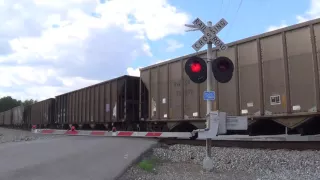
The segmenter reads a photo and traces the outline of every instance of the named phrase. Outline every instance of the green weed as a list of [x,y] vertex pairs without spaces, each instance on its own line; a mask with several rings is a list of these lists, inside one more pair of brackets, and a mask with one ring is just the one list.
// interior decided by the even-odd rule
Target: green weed
[[155,166],[157,162],[157,159],[153,158],[149,159],[142,160],[139,164],[138,162],[138,166],[142,169],[146,171],[151,172],[153,171]]

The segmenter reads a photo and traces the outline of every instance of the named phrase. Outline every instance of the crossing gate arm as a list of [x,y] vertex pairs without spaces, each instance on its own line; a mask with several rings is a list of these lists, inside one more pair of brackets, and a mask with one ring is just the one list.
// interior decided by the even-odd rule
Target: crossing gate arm
[[33,128],[32,133],[39,134],[61,135],[80,136],[97,136],[110,137],[114,136],[121,137],[149,137],[168,138],[172,137],[183,138],[188,138],[192,137],[192,133],[190,132],[144,132],[124,131],[118,131],[114,132],[110,131],[100,131],[80,130],[67,130],[47,129],[34,129]]

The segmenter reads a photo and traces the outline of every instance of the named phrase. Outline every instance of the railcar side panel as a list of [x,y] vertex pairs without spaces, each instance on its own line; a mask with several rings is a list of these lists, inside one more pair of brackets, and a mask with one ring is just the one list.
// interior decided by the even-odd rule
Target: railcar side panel
[[73,112],[73,105],[72,107],[73,103],[73,93],[69,93],[71,94],[67,94],[67,103],[70,105],[68,106],[67,107],[67,111],[68,109],[67,114],[67,124],[72,124]]
[[240,105],[241,113],[244,115],[260,115],[260,102],[259,79],[259,66],[258,62],[259,56],[258,58],[257,40],[252,41],[248,42],[238,45],[238,55],[239,73]]
[[[60,109],[61,111],[60,104],[60,97],[56,97],[55,100],[56,98],[55,108],[56,112],[55,113],[55,119],[56,123],[61,124],[62,124],[61,121],[60,113],[61,115]],[[31,112],[29,113],[25,111],[29,111],[31,110],[26,110],[25,108],[24,118],[25,120],[28,115],[32,116],[31,115]],[[31,106],[28,106],[28,109],[31,109]]]
[[104,84],[100,84],[99,86],[98,84],[99,91],[98,100],[99,98],[99,103],[98,107],[99,111],[99,117],[98,115],[99,122],[105,122],[105,117],[104,117],[106,109],[105,96],[105,90],[104,86],[105,88]]
[[117,122],[118,120],[118,104],[117,100],[118,96],[117,89],[117,80],[113,80],[111,83],[111,105],[112,117],[111,122]]
[[67,119],[68,113],[67,109],[68,105],[68,97],[69,96],[66,95],[62,96],[62,100],[61,104],[62,108],[62,121],[63,123],[67,123]]
[[44,124],[51,125],[54,123],[54,117],[53,119],[55,110],[54,106],[55,104],[55,99],[51,98],[46,101],[45,102],[43,108],[44,120]]
[[79,116],[81,113],[79,111],[80,102],[79,104],[80,97],[79,94],[81,93],[78,91],[76,91],[75,94],[75,103],[74,101],[75,105],[75,118],[74,123],[78,123],[82,122],[80,120],[80,116]]
[[111,98],[112,94],[111,93],[111,83],[109,82],[104,85],[105,89],[105,112],[104,110],[105,118],[105,122],[112,122],[112,110],[111,101],[112,103]]
[[[67,97],[66,95],[62,95],[62,96],[57,97],[57,108],[56,112],[57,110],[58,122],[60,124],[66,124],[67,122]],[[32,109],[34,108],[31,108],[31,111],[33,111]]]
[[[170,119],[179,120],[183,119],[183,93],[182,70],[182,61],[178,61],[169,64],[169,111],[169,115]],[[150,106],[153,107],[153,105]]]
[[[56,108],[55,118],[57,123],[62,124],[61,115],[61,104],[60,106],[61,101],[61,97],[56,97],[55,110]],[[31,106],[28,106],[28,111],[30,111],[30,113],[27,112],[23,115],[26,117],[24,117],[25,119],[28,115],[31,116]]]
[[314,55],[313,60],[314,58],[315,63],[317,63],[317,66],[315,68],[315,74],[316,82],[314,83],[317,83],[316,89],[316,93],[318,100],[317,107],[317,111],[320,111],[320,23],[318,23],[313,25],[313,34],[314,32],[312,39],[313,37],[314,47]]
[[159,105],[158,111],[160,115],[159,116],[160,119],[168,119],[169,112],[168,97],[169,92],[168,79],[168,69],[169,65],[167,64],[165,65],[159,66],[159,78],[158,76],[159,81],[158,86],[159,84],[159,89],[158,87],[159,92],[159,96],[158,107]]
[[0,112],[0,126],[4,125],[4,112]]
[[46,107],[47,104],[45,103],[41,103],[43,104],[39,104],[38,107],[38,108],[40,112],[40,118],[41,124],[47,124],[47,115],[45,111]]
[[12,110],[11,109],[4,112],[4,125],[8,126],[12,124]]
[[31,107],[33,106],[29,105],[25,107],[24,106],[23,117],[23,123],[24,127],[28,128],[32,126],[29,125],[33,125],[31,123]]
[[265,114],[267,115],[276,114],[287,113],[286,101],[286,91],[285,74],[283,44],[282,38],[282,34],[278,34],[271,36],[267,37],[260,40],[261,48],[261,54],[263,74],[264,100]]
[[74,96],[74,92],[73,92],[69,94],[68,95],[68,102],[69,104],[68,108],[69,110],[68,117],[67,121],[68,119],[68,124],[73,124],[74,114],[74,108],[73,104]]
[[85,109],[84,109],[86,113],[84,114],[86,114],[84,124],[86,124],[90,123],[90,88],[86,88],[84,89],[86,97],[85,104]]
[[124,119],[126,115],[127,110],[125,106],[126,98],[125,93],[126,95],[126,80],[124,79],[118,79],[114,82],[116,82],[117,88],[117,97],[116,95],[115,99],[117,103],[117,108],[116,106],[117,112],[117,121],[121,122],[125,120]]
[[89,101],[88,99],[89,103],[88,101],[89,107],[89,111],[88,109],[89,113],[89,123],[93,123],[95,122],[94,111],[94,87],[90,87],[88,88],[89,96]]
[[71,109],[70,107],[71,111],[70,118],[70,123],[73,124],[75,123],[75,107],[76,109],[75,104],[75,100],[76,96],[75,98],[76,93],[75,92],[71,92],[69,96],[71,97]]
[[139,78],[137,77],[130,77],[132,78],[127,78],[125,81],[125,98],[124,107],[126,112],[124,117],[125,121],[129,122],[135,122],[139,121]]
[[86,122],[86,109],[85,111],[86,107],[86,90],[80,90],[82,91],[78,91],[80,92],[81,100],[81,112],[80,110],[81,114],[81,118],[80,123],[83,124]]
[[293,113],[298,112],[308,112],[312,111],[316,108],[315,85],[315,78],[313,69],[314,65],[313,61],[311,40],[309,27],[301,28],[286,32],[286,41],[288,58],[289,74],[290,93],[291,101],[291,109]]
[[103,119],[100,119],[99,116],[99,109],[100,111],[99,107],[100,103],[99,105],[100,98],[99,100],[99,85],[95,85],[97,86],[94,86],[94,118],[95,122],[102,123],[103,121]]
[[19,126],[23,124],[23,116],[24,106],[21,105],[21,106],[14,107],[12,110],[12,124],[16,126]]
[[72,117],[71,122],[72,124],[77,123],[76,116],[76,92],[72,92],[74,93],[71,93],[72,97],[72,109],[71,107],[72,111]]
[[150,72],[151,84],[150,90],[151,108],[151,115],[150,120],[159,119],[159,93],[158,88],[159,90],[158,81],[158,77],[159,79],[158,72],[158,67],[157,67],[150,69],[151,73]]
[[72,122],[71,118],[72,120],[72,93],[71,93],[66,95],[67,99],[67,103],[68,105],[66,107],[67,112],[66,115],[66,122],[67,124],[71,124]]
[[40,107],[41,109],[40,102],[36,103],[31,106],[31,124],[34,125],[41,125],[42,123],[41,119],[41,115],[42,113]]
[[[149,69],[145,69],[147,70],[140,71],[140,108],[139,106],[140,112],[140,116],[141,120],[149,120],[150,116],[149,116],[151,111],[150,98],[148,97],[152,97],[150,95],[150,71]],[[167,105],[169,102],[169,98],[167,98],[166,101]],[[165,83],[168,87],[167,81]]]

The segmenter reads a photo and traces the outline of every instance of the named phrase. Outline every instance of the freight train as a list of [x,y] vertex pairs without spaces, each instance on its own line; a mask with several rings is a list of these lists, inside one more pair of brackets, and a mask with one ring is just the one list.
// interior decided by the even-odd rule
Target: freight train
[[[212,49],[215,57],[224,56],[230,58],[235,65],[233,77],[229,83],[218,84],[212,75],[214,90],[217,94],[216,100],[212,102],[214,110],[224,111],[230,115],[243,116],[249,116],[248,130],[244,133],[255,134],[277,134],[290,133],[311,134],[320,132],[319,117],[320,112],[319,63],[320,57],[320,18],[311,21],[305,22],[230,43],[226,51],[220,51],[216,48]],[[51,98],[26,107],[16,107],[0,114],[0,125],[9,126],[30,127],[34,125],[45,128],[69,128],[73,126],[80,129],[110,129],[114,127],[121,130],[174,131],[191,131],[198,128],[205,128],[206,103],[201,96],[206,89],[206,82],[200,84],[192,83],[184,70],[184,65],[188,58],[195,56],[206,58],[206,51],[196,53],[177,58],[140,69],[140,77],[124,76]]]

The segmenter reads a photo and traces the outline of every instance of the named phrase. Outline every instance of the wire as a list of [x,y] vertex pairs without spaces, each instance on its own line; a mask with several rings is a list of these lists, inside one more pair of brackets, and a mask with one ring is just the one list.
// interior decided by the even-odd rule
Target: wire
[[222,9],[224,2],[224,0],[221,0],[221,4],[220,9],[218,14],[218,18],[220,16],[223,8]]
[[234,19],[233,19],[229,29],[228,30],[227,34],[226,35],[226,39],[227,39],[230,32],[230,29],[232,29],[232,27],[236,19],[237,19],[238,13],[240,9],[243,2],[243,0],[240,0],[240,2],[237,9]]
[[225,10],[222,15],[224,16],[224,15],[228,13],[230,5],[230,1],[232,0],[228,0],[227,6]]

